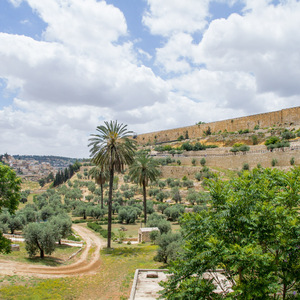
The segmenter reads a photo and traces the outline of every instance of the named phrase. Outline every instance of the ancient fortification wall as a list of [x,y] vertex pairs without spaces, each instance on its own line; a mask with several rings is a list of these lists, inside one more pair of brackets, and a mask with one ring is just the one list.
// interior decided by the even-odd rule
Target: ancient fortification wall
[[265,113],[220,121],[198,125],[196,125],[167,130],[160,131],[138,135],[136,139],[139,144],[153,143],[156,141],[157,143],[177,140],[182,134],[185,138],[187,134],[189,138],[195,138],[203,136],[203,132],[207,130],[210,126],[211,132],[215,132],[224,131],[225,129],[229,132],[248,129],[252,130],[257,124],[260,128],[276,126],[286,126],[300,124],[300,106],[296,107],[273,112]]

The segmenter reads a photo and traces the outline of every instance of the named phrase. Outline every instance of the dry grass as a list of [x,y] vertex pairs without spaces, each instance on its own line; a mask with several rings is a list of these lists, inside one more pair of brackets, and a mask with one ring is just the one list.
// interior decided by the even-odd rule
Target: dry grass
[[144,245],[120,247],[110,251],[104,250],[101,251],[101,265],[99,270],[96,274],[74,277],[42,280],[33,277],[15,276],[0,276],[0,284],[2,287],[0,290],[0,298],[3,299],[68,299],[100,299],[111,300],[128,299],[135,270],[138,268],[158,268],[163,267],[161,263],[155,262],[153,258],[156,252],[156,245]]

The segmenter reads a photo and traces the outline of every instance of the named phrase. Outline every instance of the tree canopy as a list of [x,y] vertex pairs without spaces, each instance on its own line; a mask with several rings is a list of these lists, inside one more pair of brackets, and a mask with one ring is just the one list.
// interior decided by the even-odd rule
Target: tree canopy
[[142,153],[136,157],[133,163],[130,167],[129,171],[129,175],[134,182],[135,179],[138,183],[138,184],[142,186],[143,190],[144,215],[144,223],[146,223],[147,219],[147,213],[146,192],[146,188],[148,185],[149,181],[151,182],[155,182],[158,178],[160,174],[157,164],[149,155]]
[[[9,167],[0,163],[0,213],[2,208],[7,208],[10,213],[14,213],[18,206],[21,196],[20,192],[21,186],[21,179],[17,177],[15,172]],[[6,253],[10,252],[10,241],[4,238],[0,229],[0,252]]]
[[[286,173],[277,169],[260,169],[245,171],[238,177],[226,182],[217,178],[207,181],[212,198],[209,202],[208,209],[195,214],[186,214],[181,221],[183,233],[185,240],[184,252],[181,258],[172,263],[169,271],[173,274],[165,284],[163,295],[166,299],[291,299],[300,292],[300,222],[298,209],[300,202],[300,168],[296,168]],[[232,285],[232,291],[224,286],[221,294],[216,294],[212,280],[207,280],[202,277],[205,272],[216,272],[219,268]]]
[[112,211],[112,197],[115,171],[120,172],[124,170],[124,165],[129,165],[133,163],[136,146],[136,142],[129,138],[133,131],[127,131],[127,125],[120,124],[116,121],[109,121],[111,122],[106,122],[102,125],[97,127],[97,134],[92,134],[89,140],[90,153],[93,163],[103,169],[107,169],[109,173],[109,183],[108,206],[108,228],[107,247],[111,248],[111,233]]

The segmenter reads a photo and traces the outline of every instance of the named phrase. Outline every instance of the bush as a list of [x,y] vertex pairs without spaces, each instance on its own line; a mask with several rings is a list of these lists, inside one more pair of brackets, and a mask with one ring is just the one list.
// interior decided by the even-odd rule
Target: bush
[[257,145],[258,143],[258,139],[257,135],[252,135],[251,137],[253,145]]
[[203,157],[200,161],[200,164],[204,167],[206,163],[206,159],[204,158]]
[[272,153],[273,149],[278,148],[282,148],[291,146],[289,145],[291,144],[287,141],[283,141],[273,144],[269,144],[267,147],[267,149],[271,151]]
[[280,138],[276,136],[272,136],[270,137],[265,141],[265,145],[267,146],[273,144],[279,143],[280,142]]
[[147,222],[147,226],[150,227],[158,227],[159,230],[161,234],[169,232],[171,229],[171,223],[165,219],[166,218],[162,215],[153,214],[148,218]]
[[236,143],[234,144],[232,149],[230,149],[230,151],[235,153],[240,151],[245,153],[245,152],[250,150],[250,147],[244,144],[240,143]]
[[206,178],[206,179],[213,178],[214,176],[213,172],[210,171],[208,167],[203,167],[203,168],[199,173],[198,171],[195,175],[195,179],[199,181],[200,181]]
[[238,133],[240,134],[244,134],[249,133],[249,129],[244,129],[246,130],[239,130]]
[[277,165],[278,161],[278,160],[274,158],[273,160],[272,158],[271,164],[273,167]]
[[250,168],[249,169],[249,164],[248,163],[244,163],[242,169],[243,170],[249,170]]
[[293,156],[290,160],[290,164],[293,165],[295,164],[295,158]]
[[281,133],[282,140],[283,139],[288,139],[286,140],[291,139],[292,139],[296,137],[296,134],[290,131],[286,130],[285,131]]
[[192,151],[193,150],[193,146],[188,142],[186,142],[181,145],[181,149],[187,151]]
[[[103,238],[107,238],[107,234],[108,234],[107,230],[102,228],[102,226],[96,223],[92,222],[88,222],[87,225],[89,228],[99,233]],[[111,234],[112,239],[115,235],[112,231]]]
[[168,218],[169,219],[173,221],[177,221],[180,216],[185,212],[185,210],[183,206],[179,204],[174,205],[170,206],[169,207],[165,209],[164,213]]
[[183,181],[183,186],[189,188],[193,187],[194,186],[194,182],[193,181],[188,179],[188,180]]
[[150,239],[152,243],[155,243],[157,239],[160,235],[160,232],[155,230],[151,232],[150,235]]
[[159,247],[157,251],[157,255],[155,256],[154,260],[161,262],[168,263],[169,260],[173,260],[177,258],[180,252],[181,252],[182,238],[181,234],[177,233],[168,232],[168,233],[160,235],[156,240]]
[[135,207],[130,207],[124,207],[119,210],[118,217],[120,223],[123,223],[124,220],[127,223],[125,224],[130,224],[135,223],[136,220],[138,216],[138,211],[139,209]]

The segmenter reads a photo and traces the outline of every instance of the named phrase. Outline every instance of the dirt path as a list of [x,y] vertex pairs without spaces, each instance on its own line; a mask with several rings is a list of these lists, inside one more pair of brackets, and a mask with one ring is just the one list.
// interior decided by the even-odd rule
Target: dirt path
[[58,277],[77,275],[90,274],[96,272],[100,265],[100,251],[102,244],[101,238],[90,230],[78,224],[74,224],[73,228],[83,239],[86,243],[85,247],[81,254],[79,259],[74,263],[70,265],[63,266],[57,267],[52,267],[37,265],[28,264],[12,261],[0,260],[0,274],[11,275],[32,275],[45,278]]

